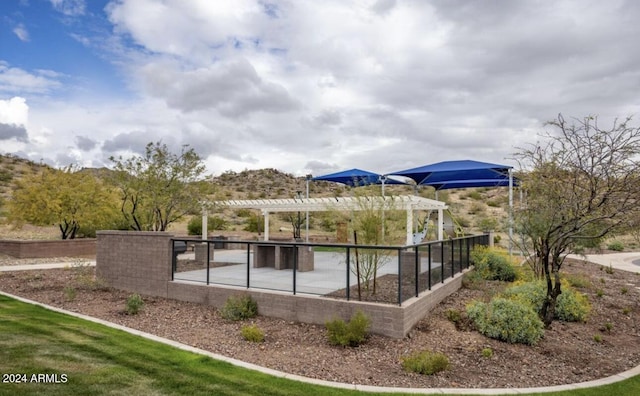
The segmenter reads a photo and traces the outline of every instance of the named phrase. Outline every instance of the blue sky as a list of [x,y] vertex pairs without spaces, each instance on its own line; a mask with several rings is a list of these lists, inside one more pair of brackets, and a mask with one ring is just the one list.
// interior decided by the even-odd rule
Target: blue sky
[[445,160],[469,159],[512,164],[511,156],[518,147],[537,142],[546,122],[561,113],[567,118],[598,115],[604,126],[616,117],[636,116],[640,108],[640,56],[635,39],[640,36],[640,3],[633,1],[508,1],[418,0],[290,1],[248,0],[0,0],[0,151],[55,165],[110,166],[109,156],[140,154],[147,142],[161,140],[177,151],[186,143],[199,151],[211,173],[269,167],[300,175],[329,173],[355,167],[383,173]]

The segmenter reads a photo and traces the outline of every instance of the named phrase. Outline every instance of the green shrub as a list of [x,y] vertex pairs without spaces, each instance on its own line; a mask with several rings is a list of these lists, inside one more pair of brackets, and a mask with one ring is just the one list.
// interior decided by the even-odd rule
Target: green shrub
[[[563,283],[563,291],[557,298],[554,317],[559,320],[569,322],[580,322],[585,321],[591,309],[590,305],[586,296],[570,287],[569,283]],[[533,281],[512,286],[506,289],[502,294],[503,297],[529,304],[536,312],[540,313],[546,298],[546,293],[547,287],[545,281]]]
[[493,355],[493,351],[492,349],[487,347],[482,350],[482,356],[486,358],[491,358]]
[[449,369],[450,365],[448,357],[441,353],[426,351],[421,351],[402,358],[402,366],[405,370],[425,375],[430,375]]
[[136,293],[129,296],[126,301],[126,305],[125,309],[128,315],[133,315],[137,314],[144,305],[144,301],[140,295]]
[[[202,216],[193,216],[187,225],[188,235],[202,235]],[[223,219],[217,216],[207,217],[207,231],[209,232],[215,230],[223,230],[227,228],[227,222]]]
[[462,316],[460,311],[456,309],[448,309],[445,313],[446,316],[448,320],[455,324],[459,323],[462,319]]
[[607,245],[607,249],[609,250],[618,251],[623,251],[624,249],[624,245],[622,242],[618,241],[613,241]]
[[591,283],[588,277],[581,275],[565,275],[565,280],[573,287],[587,289],[591,286]]
[[471,253],[471,261],[482,278],[486,280],[496,280],[510,282],[514,281],[517,277],[514,267],[509,263],[509,259],[506,255],[488,247],[481,246],[473,249]]
[[238,296],[230,296],[226,301],[224,305],[219,312],[224,319],[236,321],[243,320],[255,317],[258,312],[257,302],[249,295],[242,295]]
[[586,296],[570,288],[565,287],[562,293],[558,297],[555,312],[555,317],[559,320],[569,322],[585,322],[591,310],[591,307]]
[[476,226],[484,232],[494,231],[498,230],[499,226],[499,224],[497,220],[493,217],[482,217],[477,221]]
[[76,298],[77,292],[75,288],[70,286],[68,286],[64,288],[65,299],[68,301],[72,301]]
[[347,323],[341,319],[336,319],[326,322],[327,334],[330,344],[334,345],[355,347],[365,342],[369,335],[370,319],[361,311],[357,311],[352,317],[350,321]]
[[482,196],[480,192],[476,191],[471,191],[465,196],[467,197],[474,200],[481,200],[482,198]]
[[471,303],[467,308],[467,314],[474,324],[478,331],[488,337],[511,343],[519,343],[533,345],[537,343],[543,335],[543,324],[535,310],[529,305],[520,301],[501,298],[494,298],[489,303],[485,303],[477,301]]
[[241,329],[241,333],[244,339],[251,342],[263,342],[265,337],[263,332],[258,326],[254,324],[254,325],[243,326]]

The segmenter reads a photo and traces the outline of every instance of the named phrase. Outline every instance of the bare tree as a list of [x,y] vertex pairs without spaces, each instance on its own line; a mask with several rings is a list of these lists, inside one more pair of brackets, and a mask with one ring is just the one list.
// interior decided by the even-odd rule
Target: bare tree
[[637,199],[640,193],[640,183],[638,163],[640,152],[640,129],[629,125],[631,118],[627,118],[623,122],[615,121],[610,129],[601,128],[596,117],[587,117],[583,120],[575,120],[570,126],[560,114],[557,119],[548,123],[556,133],[546,133],[542,136],[547,143],[521,149],[515,154],[522,168],[521,185],[526,192],[526,203],[515,212],[516,226],[526,243],[533,251],[539,269],[547,284],[547,295],[540,314],[546,326],[550,326],[553,320],[557,298],[561,293],[560,271],[567,254],[580,242],[601,238],[623,227],[629,218],[637,216],[639,210]]

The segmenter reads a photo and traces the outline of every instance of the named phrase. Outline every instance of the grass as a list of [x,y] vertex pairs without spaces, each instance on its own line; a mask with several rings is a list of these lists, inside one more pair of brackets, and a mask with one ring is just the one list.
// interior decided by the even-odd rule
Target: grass
[[[330,388],[288,380],[237,367],[208,357],[185,351],[118,330],[28,304],[0,295],[0,374],[57,374],[60,379],[64,373],[68,382],[55,384],[38,383],[0,384],[0,395],[64,395],[89,394],[93,396],[113,394],[176,395],[349,395],[363,394],[356,391]],[[567,392],[549,393],[545,395],[578,396],[593,396],[605,394],[628,395],[640,394],[640,375],[631,379],[602,387]]]

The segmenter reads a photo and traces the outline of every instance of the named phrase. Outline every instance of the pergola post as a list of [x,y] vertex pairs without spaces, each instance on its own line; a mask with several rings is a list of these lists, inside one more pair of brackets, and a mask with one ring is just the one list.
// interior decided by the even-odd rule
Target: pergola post
[[441,240],[445,239],[443,237],[444,231],[443,233],[444,214],[443,209],[439,209],[437,210],[438,214],[438,218],[437,235],[437,239],[441,241]]
[[207,228],[208,230],[208,211],[206,205],[203,204],[202,209],[202,240],[206,240],[208,237]]
[[407,229],[406,238],[406,245],[412,245],[413,243],[413,232],[412,234],[413,226],[413,207],[408,207],[406,211],[407,212],[406,231]]
[[262,212],[264,217],[264,241],[268,241],[269,239],[269,213],[267,210],[263,210]]

